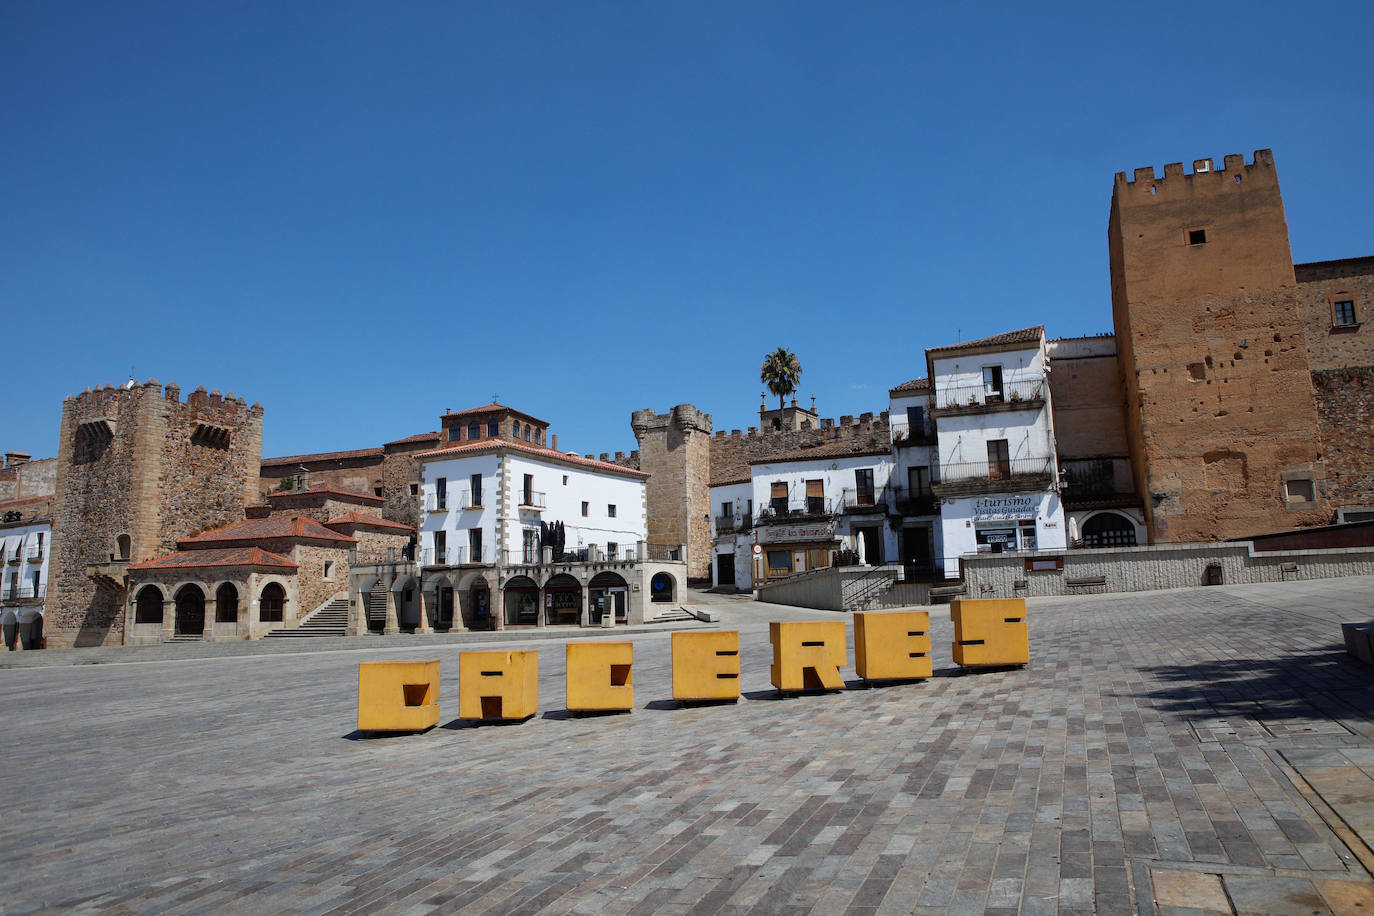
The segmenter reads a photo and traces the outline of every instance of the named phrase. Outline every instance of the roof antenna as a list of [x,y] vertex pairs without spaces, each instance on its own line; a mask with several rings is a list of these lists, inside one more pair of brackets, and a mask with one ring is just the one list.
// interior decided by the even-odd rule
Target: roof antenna
[[962,338],[961,333],[961,328],[956,328],[956,342],[961,342]]

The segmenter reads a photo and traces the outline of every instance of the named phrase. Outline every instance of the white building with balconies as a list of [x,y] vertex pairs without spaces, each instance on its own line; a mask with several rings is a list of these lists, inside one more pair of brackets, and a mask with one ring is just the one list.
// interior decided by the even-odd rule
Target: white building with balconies
[[959,577],[959,557],[964,554],[1067,549],[1067,532],[1061,499],[1043,327],[1038,326],[925,351],[933,398],[931,412],[936,424],[937,480],[932,480],[932,491],[941,502],[942,561],[946,578]]
[[5,648],[40,649],[43,639],[43,611],[47,588],[52,526],[52,495],[14,499],[0,502],[0,625]]

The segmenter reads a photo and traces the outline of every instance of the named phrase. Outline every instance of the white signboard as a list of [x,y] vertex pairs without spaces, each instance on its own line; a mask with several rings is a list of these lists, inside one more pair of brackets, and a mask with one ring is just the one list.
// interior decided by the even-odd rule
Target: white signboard
[[994,520],[1034,518],[1037,500],[1035,496],[1027,495],[1025,496],[1003,496],[981,497],[974,499],[972,509],[974,520]]

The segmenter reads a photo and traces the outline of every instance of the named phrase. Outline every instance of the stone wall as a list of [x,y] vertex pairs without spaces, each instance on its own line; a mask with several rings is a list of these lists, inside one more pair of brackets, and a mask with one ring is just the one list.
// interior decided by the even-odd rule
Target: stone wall
[[307,477],[309,487],[330,485],[372,494],[382,485],[383,450],[378,448],[307,456],[297,456],[287,459],[273,459],[259,466],[259,491],[261,495],[281,491],[283,481],[304,473]]
[[[349,548],[308,545],[299,545],[293,550],[290,558],[298,567],[296,579],[299,599],[295,620],[303,619],[334,596],[348,591]],[[324,566],[326,562],[334,562],[333,574],[328,580],[324,576]]]
[[[1058,553],[987,554],[960,558],[968,598],[1034,597],[1123,592],[1193,587],[1207,584],[1208,566],[1220,567],[1223,584],[1258,583],[1374,574],[1374,548],[1342,548],[1326,550],[1255,552],[1250,541],[1089,550]],[[1037,557],[1063,557],[1062,571],[1026,571],[1027,560]]]
[[1092,338],[1100,352],[1090,356],[1057,356],[1051,348],[1050,379],[1053,424],[1058,455],[1061,460],[1125,456],[1129,449],[1126,436],[1123,385],[1115,348],[1109,338]]
[[1316,396],[1326,468],[1326,495],[1334,506],[1374,506],[1374,404],[1374,367],[1360,367],[1313,371],[1312,376]]
[[832,442],[850,441],[861,450],[890,448],[890,437],[888,411],[879,414],[865,413],[857,417],[843,416],[837,421],[828,418],[820,420],[819,427],[794,430],[760,430],[752,427],[747,430],[717,431],[711,439],[710,459],[712,483],[745,480],[750,478],[750,462],[793,450]]
[[52,646],[93,645],[123,641],[123,566],[110,562],[118,553],[117,538],[128,535],[132,563],[170,552],[179,538],[242,519],[245,505],[257,497],[263,407],[199,389],[183,404],[178,386],[151,381],[122,388],[108,386],[64,400],[57,466],[53,541],[44,629]]
[[[1374,256],[1294,266],[1300,286],[1309,366],[1312,371],[1374,365]],[[1354,301],[1357,325],[1353,326],[1337,326],[1334,322],[1334,303],[1337,299]]]
[[403,548],[409,544],[410,536],[358,530],[350,535],[358,540],[357,551],[358,563],[374,563],[386,561],[388,557],[388,550],[392,551],[393,559],[399,559]]
[[388,445],[382,465],[381,493],[386,500],[382,517],[418,528],[422,519],[421,498],[418,492],[412,494],[412,485],[420,483],[420,461],[415,457],[418,453],[435,448],[438,441]]
[[49,458],[10,463],[0,470],[0,501],[38,496],[51,495],[56,492],[57,458]]

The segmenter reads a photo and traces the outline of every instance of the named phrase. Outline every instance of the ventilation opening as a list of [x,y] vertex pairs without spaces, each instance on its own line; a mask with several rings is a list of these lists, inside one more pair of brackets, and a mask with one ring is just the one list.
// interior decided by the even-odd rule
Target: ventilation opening
[[1205,229],[1194,229],[1188,231],[1188,245],[1200,245],[1207,242]]

